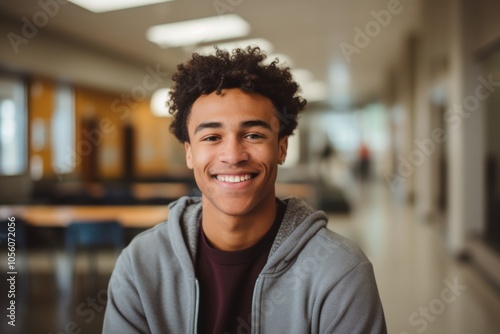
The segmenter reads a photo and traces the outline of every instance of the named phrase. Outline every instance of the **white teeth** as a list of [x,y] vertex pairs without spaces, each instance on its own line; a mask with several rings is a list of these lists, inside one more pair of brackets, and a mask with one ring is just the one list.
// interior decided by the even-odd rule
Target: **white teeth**
[[237,183],[245,181],[250,179],[252,175],[248,174],[244,174],[246,175],[236,176],[227,176],[217,175],[216,177],[219,181],[231,183]]

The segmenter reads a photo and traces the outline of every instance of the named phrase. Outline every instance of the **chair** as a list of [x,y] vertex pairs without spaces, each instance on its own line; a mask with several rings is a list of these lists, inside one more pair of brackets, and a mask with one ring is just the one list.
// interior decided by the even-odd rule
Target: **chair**
[[124,246],[124,232],[123,228],[119,222],[115,220],[102,220],[100,221],[74,221],[68,226],[65,232],[65,244],[66,256],[68,260],[67,268],[68,268],[66,287],[69,293],[73,293],[73,280],[77,251],[83,249],[87,250],[90,254],[89,265],[93,284],[95,284],[97,271],[96,252],[105,248],[112,248],[118,252],[122,250]]

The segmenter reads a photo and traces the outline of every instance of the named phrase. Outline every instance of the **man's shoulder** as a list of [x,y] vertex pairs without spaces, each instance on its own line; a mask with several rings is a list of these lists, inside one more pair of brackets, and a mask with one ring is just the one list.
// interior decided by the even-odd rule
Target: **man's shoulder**
[[306,234],[311,233],[311,238],[307,241],[308,245],[302,249],[307,253],[310,251],[316,252],[323,249],[332,255],[328,260],[335,261],[338,259],[358,264],[358,263],[368,261],[366,256],[358,245],[353,241],[327,228],[328,216],[322,211],[317,211],[312,208],[305,202],[298,198],[290,197],[284,200],[288,207],[284,220],[293,221],[288,223],[293,230],[298,229],[292,235],[292,239],[296,241],[301,238]]
[[165,239],[169,239],[171,234],[180,233],[183,225],[187,225],[195,220],[196,212],[201,207],[201,199],[198,197],[192,197],[184,196],[173,202],[168,205],[169,209],[169,213],[165,220],[160,222],[154,226],[140,233],[134,237],[129,246],[136,247],[143,247],[154,246],[156,242],[164,241]]
[[191,244],[196,235],[198,223],[199,212],[201,209],[201,199],[194,197],[182,197],[169,205],[169,214],[167,219],[144,231],[135,236],[123,252],[135,262],[158,257],[163,257],[167,254],[174,254],[174,248],[186,248],[187,244]]
[[335,280],[339,280],[345,275],[354,269],[361,266],[371,267],[371,263],[358,245],[353,241],[342,236],[335,232],[323,227],[310,239],[306,247],[304,247],[298,258],[300,266],[307,267],[311,266],[315,268],[314,271],[318,276]]
[[169,241],[170,237],[169,235],[170,233],[168,227],[169,221],[165,220],[146,230],[138,234],[133,238],[125,249],[126,251],[131,252],[142,252],[157,249],[158,245],[162,245]]
[[350,258],[354,262],[362,262],[369,261],[365,254],[356,242],[341,235],[325,227],[317,233],[318,238],[323,241],[324,244],[328,244],[336,252],[332,252],[347,258]]

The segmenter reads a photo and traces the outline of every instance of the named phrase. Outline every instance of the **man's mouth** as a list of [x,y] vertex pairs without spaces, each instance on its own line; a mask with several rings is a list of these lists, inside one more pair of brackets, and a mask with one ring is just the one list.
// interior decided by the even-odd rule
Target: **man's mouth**
[[215,175],[214,177],[218,180],[222,182],[233,183],[238,183],[242,182],[247,181],[253,178],[257,174],[241,174],[239,175]]

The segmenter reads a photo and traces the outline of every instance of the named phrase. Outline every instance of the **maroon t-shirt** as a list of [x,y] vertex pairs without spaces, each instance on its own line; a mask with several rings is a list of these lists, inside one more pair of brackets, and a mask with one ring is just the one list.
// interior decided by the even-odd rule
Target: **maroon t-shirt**
[[280,226],[286,207],[284,203],[278,200],[278,208],[275,220],[270,230],[254,245],[246,249],[237,251],[223,251],[213,248],[209,243],[201,227],[196,265],[196,273],[200,288],[200,295],[198,325],[198,333],[221,334],[231,334],[250,333],[252,298],[256,280],[267,260],[272,245]]

